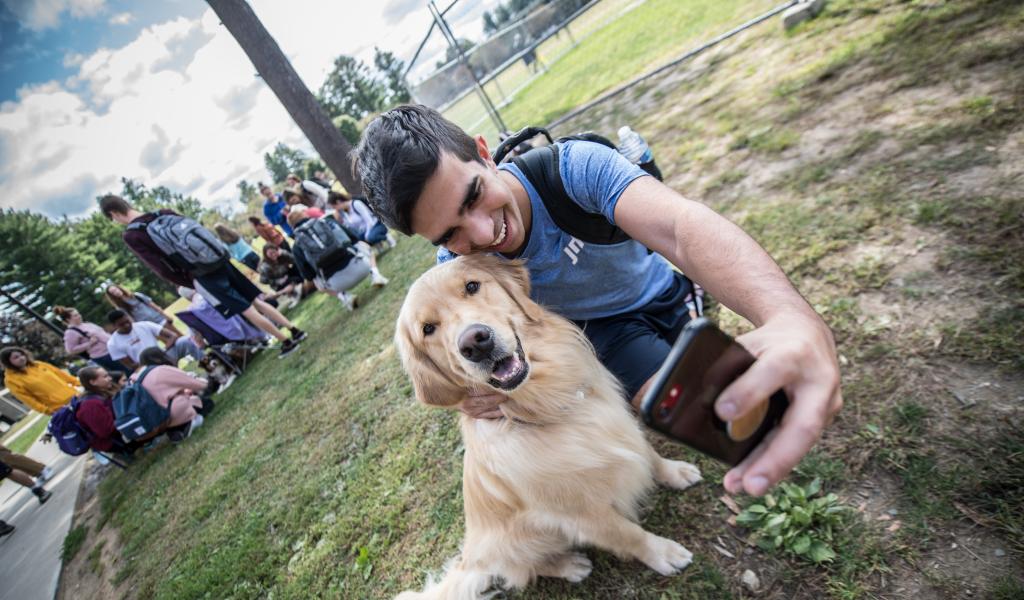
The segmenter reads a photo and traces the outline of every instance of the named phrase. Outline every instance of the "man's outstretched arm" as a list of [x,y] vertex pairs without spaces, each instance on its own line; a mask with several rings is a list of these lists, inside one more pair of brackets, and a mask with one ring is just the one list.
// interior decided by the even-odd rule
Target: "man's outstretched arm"
[[767,252],[739,227],[700,203],[688,200],[651,177],[635,179],[622,194],[614,210],[617,225],[639,241],[666,257],[725,305],[754,323],[756,329],[737,338],[758,360],[753,367],[722,392],[716,403],[716,411],[724,421],[746,413],[779,389],[784,389],[792,402],[780,427],[742,463],[727,473],[723,484],[732,493],[743,491],[760,496],[786,476],[817,441],[826,426],[842,406],[835,346],[830,329],[798,292]]

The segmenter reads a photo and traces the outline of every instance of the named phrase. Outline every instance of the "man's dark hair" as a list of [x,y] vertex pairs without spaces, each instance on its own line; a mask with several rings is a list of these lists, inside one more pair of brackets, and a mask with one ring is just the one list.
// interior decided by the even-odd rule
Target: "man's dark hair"
[[164,351],[157,347],[143,349],[139,356],[139,364],[143,366],[177,366],[175,363]]
[[118,309],[108,311],[107,316],[108,323],[112,324],[127,314],[125,311]]
[[111,219],[113,213],[126,214],[133,209],[132,205],[121,197],[113,194],[109,194],[102,197],[99,202],[100,209],[106,218]]
[[354,171],[362,183],[363,190],[370,205],[386,224],[411,236],[411,214],[427,180],[436,172],[443,151],[447,152],[464,162],[483,162],[477,151],[474,139],[433,109],[420,105],[403,105],[379,115],[364,130],[361,142],[354,152]]

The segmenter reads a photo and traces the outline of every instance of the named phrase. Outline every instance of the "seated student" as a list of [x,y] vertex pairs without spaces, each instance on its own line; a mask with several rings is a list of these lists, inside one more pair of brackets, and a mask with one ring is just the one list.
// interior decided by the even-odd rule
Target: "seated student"
[[[297,206],[305,206],[308,215],[312,218],[320,218],[326,214],[325,210],[321,208],[313,197],[303,191],[301,187],[290,187],[285,189],[284,194],[285,200],[288,206],[288,215],[290,215],[292,210]],[[294,238],[294,226],[293,228],[293,240]]]
[[63,336],[65,351],[70,355],[77,355],[85,357],[92,362],[111,370],[117,370],[127,374],[131,372],[126,366],[110,358],[107,345],[110,335],[101,327],[93,323],[84,321],[80,313],[74,307],[55,306],[54,311],[55,315],[67,326]]
[[[249,221],[253,228],[259,236],[265,240],[266,244],[277,246],[286,250],[290,250],[290,246],[285,237],[281,232],[274,224],[261,221],[257,216],[250,216]],[[280,204],[284,205],[283,200]],[[284,215],[285,220],[287,215]]]
[[68,403],[77,391],[78,380],[67,372],[43,361],[33,359],[32,354],[24,348],[11,346],[0,350],[0,362],[4,370],[4,384],[15,397],[35,411],[50,415]]
[[[151,322],[134,322],[124,311],[115,310],[108,313],[108,321],[115,326],[115,330],[108,341],[108,351],[112,359],[116,360],[133,370],[137,368],[141,352],[147,348],[159,346],[158,341],[161,327]],[[188,336],[181,336],[173,339],[167,350],[173,360],[177,361],[186,356],[191,356],[198,361],[202,356],[202,350]]]
[[90,366],[80,370],[78,376],[86,393],[80,400],[75,416],[79,424],[91,434],[90,447],[94,450],[129,455],[143,445],[137,441],[126,442],[116,428],[112,400],[124,383],[124,379],[115,380],[104,367]]
[[[357,238],[332,218],[316,219],[309,217],[306,207],[298,205],[293,207],[288,216],[289,222],[295,233],[294,256],[297,266],[305,279],[317,282],[319,289],[336,296],[349,311],[354,310],[358,304],[356,297],[348,292],[368,275],[372,275],[372,284],[376,287],[385,286],[388,282],[377,269],[375,259],[365,242],[350,243]],[[349,244],[330,255],[326,255],[314,236],[321,230],[321,226],[326,226],[332,236],[346,237]]]
[[259,263],[259,257],[252,248],[242,237],[238,232],[224,224],[219,223],[214,226],[214,230],[219,239],[225,244],[232,258],[245,265],[254,271],[257,270]]
[[303,280],[291,253],[275,245],[267,243],[263,248],[263,258],[259,270],[261,283],[269,285],[274,291],[266,297],[276,299],[282,296],[286,296],[286,300],[292,307],[301,299],[303,290],[302,286]]
[[321,185],[321,183],[309,179],[303,180],[293,173],[287,175],[285,183],[286,187],[298,192],[302,195],[302,203],[308,206],[315,207],[324,210],[327,208],[328,190],[328,186]]
[[352,198],[347,195],[338,192],[330,191],[328,195],[328,205],[334,209],[335,218],[349,230],[357,234],[360,240],[372,246],[385,240],[393,248],[396,244],[396,240],[386,227],[361,198]]
[[[148,348],[141,354],[140,364],[145,367],[153,367],[142,380],[142,386],[159,406],[170,409],[170,416],[165,426],[169,438],[173,441],[179,441],[191,435],[194,430],[203,424],[203,414],[208,411],[200,394],[208,389],[208,380],[197,378],[176,367],[169,356],[157,348]],[[133,383],[140,376],[141,372],[132,377]],[[212,401],[208,401],[208,406],[212,408]]]

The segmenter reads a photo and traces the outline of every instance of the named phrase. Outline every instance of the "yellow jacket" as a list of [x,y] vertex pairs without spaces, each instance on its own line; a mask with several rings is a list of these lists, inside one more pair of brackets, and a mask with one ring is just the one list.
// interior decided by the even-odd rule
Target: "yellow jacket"
[[34,360],[33,364],[27,365],[23,371],[17,371],[13,369],[6,369],[4,375],[5,384],[15,397],[34,410],[46,414],[51,414],[64,405],[77,393],[77,386],[81,385],[74,376],[48,363]]

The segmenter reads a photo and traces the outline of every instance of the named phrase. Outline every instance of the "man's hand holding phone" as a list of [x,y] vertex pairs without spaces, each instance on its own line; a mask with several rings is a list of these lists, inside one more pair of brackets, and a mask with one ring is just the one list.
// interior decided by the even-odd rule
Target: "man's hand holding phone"
[[776,390],[783,389],[791,403],[779,426],[749,455],[725,475],[724,486],[731,493],[745,492],[757,496],[764,494],[787,475],[818,440],[826,427],[842,407],[842,398],[839,386],[839,370],[832,333],[819,316],[812,315],[788,315],[774,319],[736,339],[757,359],[753,366],[722,391],[715,404],[716,413],[722,420],[730,420],[749,413]]

